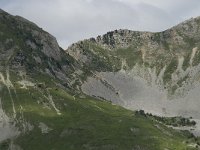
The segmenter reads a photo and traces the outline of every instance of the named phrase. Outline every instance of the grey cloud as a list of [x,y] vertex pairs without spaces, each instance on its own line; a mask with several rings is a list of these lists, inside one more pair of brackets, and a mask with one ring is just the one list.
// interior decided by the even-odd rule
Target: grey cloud
[[108,31],[123,28],[127,28],[133,30],[160,31],[168,28],[180,22],[187,18],[194,16],[200,15],[200,0],[170,0],[166,1],[156,0],[110,0],[0,0],[0,7],[5,10],[15,15],[20,15],[34,22],[55,36],[62,47],[65,48],[70,44],[76,41],[106,33]]

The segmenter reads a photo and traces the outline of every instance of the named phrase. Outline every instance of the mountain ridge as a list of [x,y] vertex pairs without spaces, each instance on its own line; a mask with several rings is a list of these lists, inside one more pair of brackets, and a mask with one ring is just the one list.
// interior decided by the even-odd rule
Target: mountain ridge
[[114,103],[133,110],[141,109],[154,114],[172,116],[176,115],[191,116],[199,120],[198,109],[199,104],[198,100],[198,96],[200,73],[200,69],[199,65],[200,61],[200,42],[200,18],[196,17],[188,20],[162,32],[150,33],[152,32],[141,32],[126,30],[117,30],[109,32],[107,34],[79,42],[69,47],[66,51],[79,62],[82,66],[86,66],[93,72],[81,86],[83,92],[86,94],[111,101]]
[[[104,85],[113,91],[115,91],[109,79],[102,80],[98,73],[110,71],[117,71],[127,67],[122,65],[119,59],[109,55],[104,57],[104,50],[99,56],[97,48],[100,52],[105,49],[89,43],[82,43],[78,46],[78,50],[76,46],[71,50],[84,52],[84,56],[68,54],[58,45],[56,39],[45,31],[26,20],[1,12],[0,15],[0,108],[0,150],[35,150],[56,149],[63,150],[67,149],[74,150],[106,150],[115,149],[119,150],[146,149],[150,150],[171,149],[181,149],[179,150],[190,149],[194,150],[199,148],[198,140],[200,140],[187,131],[179,131],[168,127],[165,121],[160,122],[150,115],[145,114],[143,111],[135,112],[109,102],[93,95],[89,96],[83,93],[81,89],[84,83],[91,77],[95,76]],[[121,95],[121,91],[118,91],[117,95]],[[133,62],[127,69],[136,63]],[[167,119],[173,123],[173,119]],[[126,54],[121,57],[126,58]],[[137,61],[141,61],[140,57]]]
[[[100,50],[96,52],[94,52],[95,47],[104,49],[108,50],[108,52],[114,49],[127,49],[131,47],[137,51],[137,49],[139,54],[140,58],[141,63],[145,63],[147,62],[149,66],[154,65],[155,65],[155,62],[149,62],[145,60],[145,56],[148,51],[144,50],[145,49],[150,49],[149,51],[152,49],[151,53],[155,53],[155,49],[160,51],[160,53],[167,53],[164,51],[170,51],[170,53],[176,57],[180,54],[187,58],[185,59],[191,59],[189,58],[192,52],[191,53],[187,52],[187,49],[191,49],[195,48],[195,44],[198,45],[198,41],[199,37],[194,37],[193,36],[195,32],[197,36],[198,36],[198,23],[199,17],[196,18],[190,19],[171,28],[162,32],[142,32],[127,30],[117,30],[109,32],[108,33],[101,36],[99,36],[95,39],[96,38],[91,38],[87,40],[81,41],[80,40],[77,44],[73,44],[65,51],[67,52],[78,60],[78,59],[75,53],[79,53],[81,55],[82,52],[78,50],[82,48],[77,48],[77,50],[77,52],[75,47],[82,46],[83,48],[86,44],[90,50],[89,46],[93,47],[93,53],[97,53],[98,52],[100,56],[104,57],[106,57],[101,54],[100,55]],[[183,69],[184,69],[189,66],[187,66],[187,62],[183,64]],[[188,28],[189,26],[194,26],[189,30]],[[158,68],[161,69],[164,67],[163,64],[160,64],[162,68]],[[142,41],[144,42],[141,44],[136,44],[139,43]],[[132,68],[135,63],[130,65]],[[71,49],[75,49],[73,55],[73,50]],[[118,65],[118,70],[120,69]],[[112,55],[116,55],[118,54],[114,54]],[[84,57],[84,55],[81,56]],[[85,61],[84,58],[83,61]],[[192,48],[190,47],[193,46]]]

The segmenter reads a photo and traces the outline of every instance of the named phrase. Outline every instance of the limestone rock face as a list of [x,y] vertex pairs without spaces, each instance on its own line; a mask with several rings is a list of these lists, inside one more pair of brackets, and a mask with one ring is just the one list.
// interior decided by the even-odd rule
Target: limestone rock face
[[200,48],[200,18],[198,17],[186,21],[172,28],[162,32],[153,33],[149,32],[142,32],[126,30],[117,30],[109,32],[107,34],[79,42],[69,47],[66,51],[68,53],[78,61],[82,66],[86,66],[94,71],[100,72],[105,71],[112,72],[116,72],[120,70],[125,70],[129,71],[138,66],[138,68],[144,68],[146,74],[140,74],[150,82],[151,78],[148,72],[153,72],[158,79],[159,84],[162,84],[163,88],[167,88],[169,92],[173,95],[176,89],[183,86],[189,80],[189,82],[193,82],[191,78],[194,78],[194,76],[198,76],[197,69],[200,62],[199,58],[200,54],[199,50]]

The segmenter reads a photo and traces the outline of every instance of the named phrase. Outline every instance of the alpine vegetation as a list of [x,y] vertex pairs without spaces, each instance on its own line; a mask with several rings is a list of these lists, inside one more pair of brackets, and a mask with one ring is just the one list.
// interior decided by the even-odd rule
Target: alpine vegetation
[[200,54],[200,18],[194,18],[163,32],[156,33],[121,30],[112,31],[104,35],[74,43],[66,51],[61,48],[54,37],[35,24],[19,16],[13,16],[0,9],[0,150],[122,150],[195,150],[200,148],[198,135],[199,129],[199,96],[200,62],[199,58]]

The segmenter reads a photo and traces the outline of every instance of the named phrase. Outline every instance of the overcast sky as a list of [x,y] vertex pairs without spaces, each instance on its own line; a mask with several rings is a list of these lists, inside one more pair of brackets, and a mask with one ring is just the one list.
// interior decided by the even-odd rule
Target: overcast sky
[[71,44],[78,41],[86,38],[95,37],[98,35],[100,35],[112,30],[119,29],[127,29],[144,31],[160,31],[164,30],[181,22],[192,17],[200,16],[200,0],[0,0],[0,7],[6,11],[14,15],[19,15],[24,17],[34,22],[47,31],[56,37],[61,47],[66,48]]

